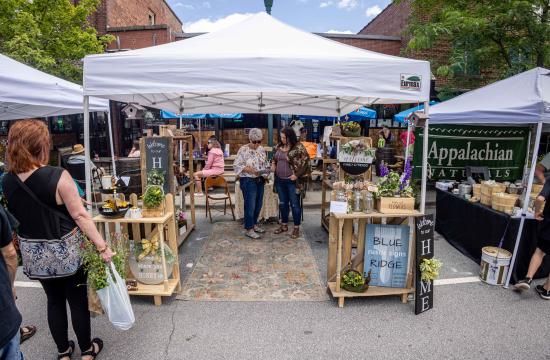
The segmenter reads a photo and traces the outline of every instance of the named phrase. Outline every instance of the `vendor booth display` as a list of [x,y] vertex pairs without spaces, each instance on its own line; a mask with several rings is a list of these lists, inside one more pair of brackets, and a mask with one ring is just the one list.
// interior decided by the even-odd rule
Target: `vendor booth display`
[[[430,70],[428,62],[389,56],[347,46],[289,26],[262,12],[232,26],[183,41],[132,51],[87,56],[84,60],[85,107],[89,96],[96,96],[124,102],[137,102],[142,105],[180,113],[241,113],[298,114],[339,117],[365,105],[425,102],[429,100]],[[331,232],[341,234],[338,229],[360,220],[365,225],[369,216],[362,213],[358,216],[351,214],[331,214]],[[336,288],[332,278],[329,286],[334,296],[343,299],[346,295],[340,290],[340,278],[338,275]],[[88,137],[89,118],[85,116],[85,138]],[[423,205],[425,197],[425,180],[420,191]],[[399,294],[412,292],[410,287]],[[337,252],[331,251],[335,261]],[[386,217],[377,213],[374,217]],[[390,293],[398,291],[392,288]],[[388,290],[382,289],[384,295]]]
[[[505,214],[499,229],[503,240],[503,248],[512,252],[510,270],[504,283],[506,288],[512,277],[516,280],[526,274],[525,262],[529,260],[534,250],[535,241],[533,240],[536,235],[529,236],[530,240],[525,241],[528,233],[532,230],[527,217],[533,215],[529,213],[530,197],[532,192],[534,175],[543,123],[550,123],[550,69],[536,68],[467,93],[435,106],[430,116],[430,122],[434,124],[484,124],[537,125],[530,169],[524,193],[522,206],[517,220]],[[445,236],[448,241],[460,250],[470,243],[471,238],[462,237],[460,242],[452,240],[459,238],[453,231],[459,228],[450,224],[464,221],[470,224],[474,217],[463,221],[464,214],[477,213],[474,221],[478,221],[482,214],[495,214],[490,210],[478,204],[467,202],[462,203],[463,199],[454,199],[452,194],[438,190],[437,222],[439,231]],[[484,149],[476,149],[468,148],[463,157],[476,160],[488,157],[500,161],[515,161],[523,165],[528,156],[515,156],[512,148],[502,149],[503,144],[509,143],[500,139],[518,138],[518,136],[507,136],[506,132],[502,132],[498,143],[493,147],[488,142]],[[505,177],[511,177],[510,182],[523,178],[523,166],[507,164],[503,169],[493,169]],[[494,204],[495,192],[486,186],[484,192],[482,187],[481,197],[485,194],[484,202]],[[509,210],[511,201],[510,197],[496,198],[497,208]],[[478,229],[493,228],[497,218],[490,216]],[[481,255],[480,248],[473,251],[470,247],[469,251],[461,250],[478,260]],[[443,202],[453,200],[455,206],[442,208]],[[501,130],[517,132],[518,128],[509,126]],[[448,213],[457,209],[459,205],[464,211],[456,214]],[[431,151],[423,148],[423,158],[426,159]],[[461,231],[475,228],[472,226],[462,226]],[[424,137],[424,142],[428,145],[427,134],[419,135]],[[476,247],[489,240],[486,239],[476,243]],[[450,150],[445,157],[450,162]],[[515,236],[515,241],[510,242],[510,236]],[[492,237],[492,246],[498,245]],[[447,217],[454,214],[458,219]],[[493,173],[492,178],[499,178]],[[503,203],[504,198],[510,201]],[[512,230],[515,234],[508,234]],[[435,152],[444,155],[441,151]],[[519,135],[519,139],[525,138]]]

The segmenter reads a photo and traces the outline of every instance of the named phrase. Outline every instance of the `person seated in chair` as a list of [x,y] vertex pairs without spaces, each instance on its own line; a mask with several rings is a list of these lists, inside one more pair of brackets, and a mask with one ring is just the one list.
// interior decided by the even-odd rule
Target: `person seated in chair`
[[[79,144],[77,144],[73,146],[73,150],[70,157],[68,158],[67,163],[69,165],[74,165],[85,164],[86,160],[84,153],[85,153],[85,149],[83,145]],[[90,169],[93,170],[97,168],[96,166],[91,159],[87,158],[90,164]]]
[[201,179],[206,177],[222,175],[224,172],[224,166],[225,168],[223,150],[222,152],[220,143],[216,140],[212,138],[208,140],[208,155],[206,163],[204,168],[200,171],[194,173],[195,185],[196,183],[195,195],[199,196],[203,196],[202,190]]
[[140,140],[138,139],[133,141],[133,146],[128,155],[129,158],[139,158],[140,156]]

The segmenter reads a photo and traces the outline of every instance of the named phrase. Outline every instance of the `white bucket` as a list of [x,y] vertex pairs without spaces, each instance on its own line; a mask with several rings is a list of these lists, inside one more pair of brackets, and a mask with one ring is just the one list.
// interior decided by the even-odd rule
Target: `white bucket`
[[101,180],[102,188],[106,190],[107,190],[111,189],[112,185],[112,177],[110,176],[102,176]]
[[488,246],[482,248],[482,254],[480,276],[481,281],[491,285],[503,285],[507,276],[511,260],[512,255],[508,250],[496,247]]

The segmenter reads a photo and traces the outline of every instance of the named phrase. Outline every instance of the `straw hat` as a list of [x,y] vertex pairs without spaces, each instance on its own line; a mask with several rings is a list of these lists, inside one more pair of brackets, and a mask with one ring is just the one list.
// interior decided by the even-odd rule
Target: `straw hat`
[[73,146],[73,150],[71,154],[73,155],[80,154],[85,152],[85,149],[83,145],[81,144],[77,144]]

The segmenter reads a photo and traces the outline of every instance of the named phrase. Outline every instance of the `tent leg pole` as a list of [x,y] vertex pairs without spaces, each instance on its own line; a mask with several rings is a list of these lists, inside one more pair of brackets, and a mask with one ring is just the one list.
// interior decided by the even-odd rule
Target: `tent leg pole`
[[520,224],[514,247],[513,253],[506,280],[504,288],[508,288],[510,281],[512,272],[515,264],[517,253],[521,239],[524,223],[529,203],[529,198],[532,188],[534,178],[535,168],[537,164],[537,156],[540,144],[540,141],[542,130],[543,125],[542,120],[538,122],[534,148],[532,156],[531,167],[530,171],[528,184],[525,195],[525,198],[521,215]]
[[110,146],[111,158],[113,171],[113,175],[116,179],[117,175],[115,159],[114,148],[113,143],[113,139],[112,124],[110,111],[108,112],[107,113],[108,124],[109,136]]
[[[89,96],[85,95],[83,99],[84,131],[85,163],[85,171],[86,193],[86,200],[90,205],[92,201],[92,188],[91,183],[90,144],[90,128],[89,121],[90,123],[89,102]],[[92,210],[91,206],[87,205],[90,214]]]
[[272,147],[273,145],[273,114],[269,114],[267,115],[268,119],[268,146]]
[[425,123],[423,135],[423,142],[422,165],[421,191],[421,198],[420,211],[423,215],[425,212],[426,195],[427,175],[428,177],[427,170],[428,143],[429,125],[429,101],[426,101],[424,104],[425,113],[427,117]]
[[410,136],[411,126],[409,121],[407,121],[407,134],[406,143],[405,154],[404,165],[405,167],[409,158],[409,152],[410,140]]
[[[179,171],[183,170],[182,169],[183,159],[183,146],[182,141],[179,141]],[[179,124],[179,129],[183,129],[183,122],[182,113],[182,109],[180,109]],[[190,176],[192,175],[191,173]]]

